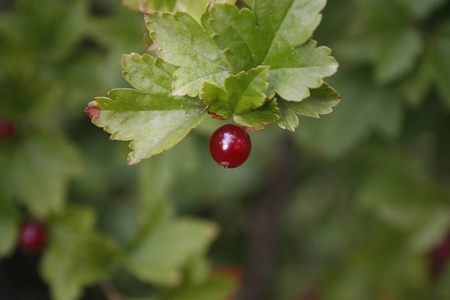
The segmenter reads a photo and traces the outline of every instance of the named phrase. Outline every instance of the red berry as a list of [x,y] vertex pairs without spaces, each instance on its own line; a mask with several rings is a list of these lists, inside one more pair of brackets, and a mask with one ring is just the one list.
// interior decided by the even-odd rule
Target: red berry
[[450,260],[450,232],[439,244],[435,246],[435,248],[431,251],[430,255],[431,261],[430,271],[432,279],[438,279],[441,274],[444,268],[446,263]]
[[233,124],[229,124],[221,127],[216,130],[211,137],[210,142],[210,152],[214,160],[220,165],[225,168],[235,168],[246,162],[251,150],[251,143],[250,136],[244,128]]
[[22,225],[20,232],[19,239],[19,243],[20,247],[24,252],[31,253],[37,253],[45,246],[47,238],[47,232],[45,226],[41,223],[37,221],[31,221]]
[[9,137],[15,134],[15,128],[14,123],[11,122],[6,120],[1,120],[0,118],[0,139],[3,138]]

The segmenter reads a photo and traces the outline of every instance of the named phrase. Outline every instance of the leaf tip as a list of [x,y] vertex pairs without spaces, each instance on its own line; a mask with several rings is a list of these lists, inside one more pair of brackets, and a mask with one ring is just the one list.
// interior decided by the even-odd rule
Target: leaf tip
[[141,161],[142,160],[133,159],[130,154],[127,158],[127,164],[128,166],[132,166],[135,165]]
[[[287,125],[280,122],[278,122],[278,126],[282,129],[287,130],[294,133],[298,124],[295,125],[294,126],[292,125]],[[298,119],[297,118],[297,123],[298,123]]]
[[97,103],[96,101],[93,101],[89,103],[85,110],[84,110],[90,118],[92,120],[98,119],[100,116],[100,112],[101,112],[100,108],[99,108],[95,106]]

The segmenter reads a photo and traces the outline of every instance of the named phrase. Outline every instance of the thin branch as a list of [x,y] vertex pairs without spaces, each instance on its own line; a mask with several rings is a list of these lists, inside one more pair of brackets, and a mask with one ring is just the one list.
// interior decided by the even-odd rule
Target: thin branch
[[111,282],[104,282],[100,284],[100,286],[101,288],[106,297],[110,300],[129,300],[126,296],[121,293]]

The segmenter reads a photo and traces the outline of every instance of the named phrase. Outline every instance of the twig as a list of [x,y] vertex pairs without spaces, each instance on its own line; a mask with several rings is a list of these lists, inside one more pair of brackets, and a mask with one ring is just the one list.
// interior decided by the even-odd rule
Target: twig
[[267,178],[265,188],[256,195],[259,200],[258,206],[254,209],[249,218],[248,229],[249,248],[248,261],[245,271],[244,285],[238,295],[237,300],[261,300],[265,298],[267,288],[275,267],[279,245],[278,231],[282,222],[281,215],[298,183],[300,182],[301,174],[299,167],[299,154],[297,150],[290,140],[284,136],[275,144],[279,145],[271,160],[271,171]]
[[109,300],[129,300],[126,296],[121,293],[111,282],[104,282],[100,284],[101,289]]

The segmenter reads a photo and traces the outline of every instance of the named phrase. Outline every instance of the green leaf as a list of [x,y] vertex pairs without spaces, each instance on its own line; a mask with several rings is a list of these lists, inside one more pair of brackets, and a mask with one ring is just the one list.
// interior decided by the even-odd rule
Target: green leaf
[[373,45],[377,51],[374,63],[375,63],[375,74],[377,79],[382,82],[389,82],[403,75],[411,69],[414,65],[418,56],[421,52],[422,44],[421,38],[418,32],[412,28],[406,28],[395,31],[393,30],[387,33],[383,33],[378,36]]
[[0,195],[0,260],[4,257],[12,253],[16,244],[18,233],[18,227],[19,223],[18,214],[16,208],[11,201]]
[[151,216],[158,212],[161,208],[161,202],[168,201],[170,188],[173,188],[175,174],[174,170],[175,166],[173,164],[176,160],[166,155],[156,157],[153,159],[140,164],[138,174],[138,190],[140,203],[139,212],[140,212],[139,219],[140,224],[145,224]]
[[166,93],[172,91],[172,78],[175,68],[160,59],[155,59],[151,56],[145,54],[141,56],[135,53],[128,55],[123,55],[122,64],[124,70],[123,73],[124,78],[135,88],[144,92],[153,93]]
[[[177,8],[184,2],[189,2],[185,0],[139,0],[141,10],[144,12],[148,12],[157,10],[159,11],[168,12],[185,11],[185,10]],[[207,0],[199,0],[201,1],[196,1],[197,5],[196,9],[200,9],[200,11],[204,11],[205,7],[208,2]]]
[[213,300],[224,299],[231,294],[233,288],[235,288],[235,282],[230,278],[223,276],[212,276],[207,280],[199,284],[190,284],[184,285],[180,288],[172,292],[167,296],[166,300]]
[[[282,99],[277,99],[279,110],[280,119],[278,122],[278,126],[279,124],[280,128],[289,130],[293,132],[295,131],[299,124],[299,121],[296,113],[285,104],[289,103],[289,102]],[[303,102],[298,102],[301,103]]]
[[111,269],[115,261],[119,259],[120,255],[118,250],[113,242],[103,237],[94,230],[95,215],[93,211],[85,208],[70,208],[63,213],[54,217],[49,220],[49,240],[47,248],[42,258],[40,269],[42,275],[44,279],[50,286],[51,293],[54,299],[67,300],[75,300],[80,298],[84,286],[96,283],[109,277],[111,273]]
[[207,279],[210,274],[210,264],[208,259],[205,255],[201,254],[199,255],[195,255],[189,259],[188,263],[185,269],[185,283],[192,284],[197,284],[201,283]]
[[[412,6],[402,0],[386,1],[363,0],[357,2],[361,7],[356,15],[340,48],[342,52],[349,60],[363,62],[370,62],[374,67],[376,79],[382,83],[391,82],[400,78],[408,73],[415,65],[424,45],[420,33],[415,26],[412,26],[411,14],[410,10]],[[399,3],[402,1],[406,3]]]
[[245,113],[239,115],[235,115],[233,119],[235,123],[240,125],[244,127],[249,130],[254,130],[258,131],[263,129],[263,125],[267,125],[269,124],[276,123],[280,118],[278,114],[279,110],[276,100],[273,99],[266,102],[263,106],[256,110],[251,112]]
[[139,10],[140,6],[139,0],[122,0],[122,5],[129,8],[130,9],[135,11]]
[[192,173],[197,172],[199,160],[204,157],[198,151],[194,139],[185,139],[170,151],[160,156],[155,157],[140,164],[138,171],[138,182],[139,210],[139,224],[145,224],[146,222],[155,211],[160,209],[161,202],[170,201],[173,189],[182,190],[179,186],[179,178],[187,177],[191,177]]
[[[420,294],[426,286],[429,279],[426,275],[424,260],[424,256],[411,253],[404,243],[404,236],[396,231],[388,229],[377,223],[377,232],[371,234],[365,233],[363,239],[353,247],[345,256],[338,259],[341,263],[338,263],[339,267],[333,268],[332,275],[328,277],[324,285],[325,294],[324,298],[328,299],[345,300],[357,300],[366,298],[370,298],[373,290],[380,291],[380,295],[385,295],[389,298],[393,295],[408,295],[408,299],[423,299]],[[414,296],[419,292],[419,297]]]
[[15,20],[14,32],[19,39],[24,49],[28,49],[34,54],[45,60],[57,61],[69,54],[82,37],[86,16],[87,8],[86,1],[78,1],[64,2],[53,0],[45,0],[38,2],[30,2],[25,0],[21,0],[16,2],[18,14]]
[[450,66],[450,60],[447,54],[450,49],[450,23],[445,23],[438,34],[436,34],[429,44],[426,52],[416,72],[412,73],[403,86],[403,90],[410,103],[416,106],[422,102],[428,94],[431,88],[435,85],[440,93],[442,99],[447,106],[450,107],[450,89],[447,83],[450,78],[450,74],[449,70]]
[[323,84],[320,88],[316,89],[312,89],[310,97],[300,102],[287,102],[286,105],[289,108],[299,114],[312,117],[319,118],[319,114],[327,114],[332,112],[332,108],[340,102],[341,98],[339,94],[332,88],[327,84]]
[[225,4],[211,4],[207,13],[202,17],[202,24],[213,37],[218,46],[222,49],[233,72],[246,71],[250,68],[260,65],[270,65],[269,89],[266,93],[270,99],[276,92],[284,99],[292,101],[300,101],[309,96],[309,88],[319,88],[323,82],[322,78],[333,75],[337,69],[337,62],[329,55],[331,51],[325,47],[316,47],[316,42],[309,39],[320,21],[319,12],[326,3],[322,0],[298,0],[268,1],[261,0],[254,3],[254,14],[248,9],[239,10],[233,6]]
[[257,20],[259,29],[256,41],[259,48],[256,54],[255,60],[259,63],[271,65],[267,60],[273,60],[281,55],[280,53],[290,52],[292,48],[295,48],[307,42],[320,22],[322,16],[318,13],[325,7],[326,0],[285,0],[277,1],[255,0],[253,4],[253,10]]
[[358,0],[357,3],[364,9],[364,13],[368,14],[373,20],[381,26],[387,25],[381,23],[386,22],[390,25],[414,21],[422,19],[432,12],[435,9],[445,3],[445,0],[429,0],[425,1],[421,0]]
[[158,213],[157,210],[129,252],[126,259],[126,266],[135,276],[141,280],[152,283],[166,285],[174,285],[181,281],[181,272],[183,267],[188,263],[190,258],[204,253],[208,245],[217,234],[217,230],[215,226],[208,222],[188,218],[180,219],[176,219],[166,213],[165,208]]
[[439,279],[435,288],[436,290],[437,298],[438,300],[442,300],[449,299],[450,297],[450,291],[448,288],[448,282],[450,282],[450,264],[447,263],[444,267],[443,270],[442,274]]
[[192,17],[185,13],[177,13],[173,14],[169,13],[153,12],[146,15],[146,23],[150,33],[151,37],[155,43],[162,47],[158,54],[164,60],[169,63],[180,67],[174,74],[173,91],[174,95],[188,95],[193,97],[198,95],[205,80],[221,86],[229,73],[228,65],[223,53],[217,46],[209,35]]
[[445,0],[430,0],[426,1],[420,0],[398,0],[411,10],[413,16],[419,19],[423,18],[430,14],[434,10],[441,6],[445,3]]
[[43,134],[35,134],[30,136],[19,145],[13,152],[7,168],[9,175],[3,183],[7,195],[15,199],[26,206],[30,213],[37,218],[44,218],[49,215],[60,211],[64,208],[66,199],[66,192],[68,179],[79,172],[82,161],[77,149],[70,143],[62,137]]
[[411,105],[416,107],[420,105],[426,98],[434,82],[434,68],[432,58],[430,54],[431,53],[427,53],[420,63],[417,70],[410,75],[405,81],[402,87],[405,96]]
[[[243,72],[236,75],[237,76],[232,75],[227,78],[225,82],[225,90],[227,93],[227,98],[225,101],[233,114],[242,114],[250,111],[263,105],[266,97],[263,92],[267,89],[268,85],[267,80],[269,73],[269,68],[262,66],[245,73]],[[214,99],[209,99],[209,104]],[[202,94],[203,98],[206,94]]]
[[333,75],[337,70],[337,63],[333,57],[329,56],[331,50],[326,47],[316,47],[316,41],[310,41],[299,47],[285,53],[280,52],[273,56],[266,59],[265,63],[270,65],[271,69],[269,81],[269,90],[267,93],[269,97],[276,93],[286,100],[293,101],[300,101],[309,96],[309,88],[319,88],[323,83],[322,78]]
[[237,6],[217,3],[212,3],[207,11],[202,17],[202,23],[204,28],[213,35],[215,43],[222,49],[227,60],[233,72],[238,73],[255,67],[260,63],[255,60],[254,53],[257,49],[252,45],[253,40],[257,32],[257,28],[256,19],[252,11],[245,9],[239,10]]
[[410,248],[414,251],[425,252],[430,250],[448,230],[450,223],[447,201],[449,194],[447,190],[428,175],[425,164],[411,154],[409,149],[382,149],[376,148],[366,154],[370,157],[372,165],[366,180],[361,186],[357,196],[357,201],[365,210],[370,212],[381,222],[405,232],[410,233]]
[[273,115],[270,114],[271,109],[266,109],[265,114],[269,113],[266,118],[260,118],[264,116],[261,112],[255,119],[255,114],[266,102],[266,97],[264,93],[268,86],[267,80],[269,73],[268,67],[262,66],[253,69],[246,73],[242,72],[236,75],[229,76],[225,81],[225,90],[209,82],[205,82],[202,94],[201,92],[200,97],[208,107],[208,112],[212,114],[217,118],[226,119],[233,117],[234,121],[239,125],[246,126],[245,122],[246,116],[253,117],[253,122],[258,129],[262,129],[262,124],[271,123],[278,120],[276,106]]
[[330,55],[330,50],[325,47],[316,48],[316,43],[308,40],[320,21],[319,11],[323,8],[325,1],[321,0],[299,1],[286,0],[275,3],[271,1],[258,1],[254,3],[255,15],[247,8],[239,11],[235,5],[223,3],[212,3],[202,19],[202,23],[206,31],[190,17],[185,14],[163,14],[156,12],[147,15],[147,25],[154,42],[161,46],[160,57],[169,63],[181,67],[174,73],[174,94],[196,96],[199,92],[205,80],[221,87],[230,69],[235,73],[248,70],[261,64],[270,66],[269,89],[268,96],[273,98],[275,91],[285,100],[300,101],[309,95],[309,88],[318,88],[323,84],[322,78],[334,74],[337,68],[337,63]]
[[332,88],[328,84],[324,83],[320,88],[310,90],[310,97],[299,102],[286,101],[282,99],[277,99],[280,110],[281,119],[278,123],[281,128],[290,130],[294,132],[299,123],[296,114],[318,118],[320,114],[328,114],[332,112],[334,107],[340,102],[341,98],[339,94]]
[[298,0],[268,1],[260,0],[254,2],[254,12],[258,21],[259,33],[257,41],[263,55],[259,61],[264,64],[269,65],[271,69],[269,81],[269,90],[267,94],[271,97],[276,93],[286,100],[299,101],[309,96],[309,88],[319,88],[323,82],[322,78],[333,75],[337,69],[337,62],[329,55],[331,51],[325,47],[316,48],[316,41],[308,41],[320,21],[321,17],[318,13],[325,7],[325,0]]
[[[107,16],[103,17],[90,18],[87,29],[87,34],[98,43],[99,43],[106,48],[109,49],[107,57],[109,59],[109,63],[114,67],[119,67],[117,64],[117,58],[124,53],[135,52],[143,52],[147,49],[142,41],[143,37],[142,24],[142,15],[125,9],[115,1],[110,4],[110,8],[111,12]],[[116,80],[117,77],[112,77]]]
[[117,89],[112,91],[108,94],[109,98],[96,98],[96,101],[91,102],[88,109],[96,108],[100,109],[99,117],[93,120],[94,124],[105,129],[108,132],[112,134],[111,139],[128,141],[131,140],[130,147],[133,151],[128,155],[128,164],[132,165],[152,156],[160,153],[172,147],[188,134],[191,130],[199,124],[205,116],[204,107],[201,103],[197,103],[188,98],[171,96],[164,94],[149,94],[130,89]]
[[450,48],[450,22],[446,22],[437,36],[432,46],[432,52],[434,67],[434,73],[437,86],[440,93],[447,107],[450,107],[450,88],[448,84],[450,77],[450,59],[448,55]]
[[[193,17],[197,20],[199,20],[205,9],[210,0],[122,0],[122,4],[132,10],[140,10],[145,13],[156,10],[166,12],[175,12],[180,11],[189,13]],[[235,3],[237,0],[216,0],[216,2],[222,2]]]
[[130,147],[133,151],[128,155],[128,164],[132,165],[152,156],[171,148],[189,133],[191,129],[197,126],[205,116],[205,107],[199,100],[185,96],[181,97],[171,95],[170,82],[173,69],[164,62],[147,55],[141,56],[134,54],[123,57],[124,72],[124,77],[134,86],[144,90],[124,89],[116,89],[109,92],[109,98],[100,97],[89,104],[87,111],[91,116],[95,125],[102,127],[108,132],[112,134],[111,139],[131,141]]
[[401,128],[403,116],[403,104],[401,95],[396,91],[389,88],[379,86],[373,83],[366,69],[358,70],[345,68],[340,71],[340,75],[330,79],[330,84],[334,86],[339,86],[339,93],[345,101],[340,104],[340,109],[331,114],[325,116],[319,120],[311,118],[299,117],[303,128],[295,136],[301,142],[303,147],[307,146],[326,156],[335,157],[344,153],[353,147],[364,138],[368,136],[371,131],[377,131],[388,137],[395,137],[399,132]]

